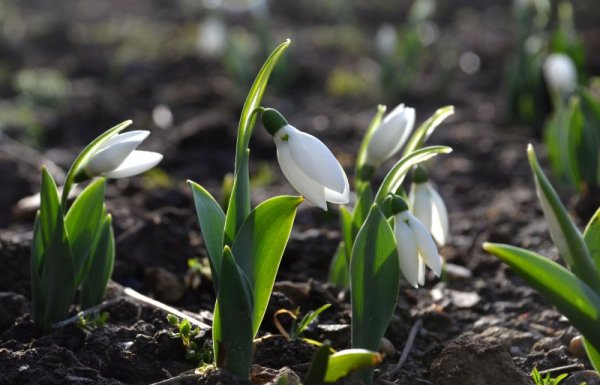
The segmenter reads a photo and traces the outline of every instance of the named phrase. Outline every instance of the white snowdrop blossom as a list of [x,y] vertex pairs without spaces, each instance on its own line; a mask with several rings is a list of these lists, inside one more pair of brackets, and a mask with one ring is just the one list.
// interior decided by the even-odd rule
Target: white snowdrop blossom
[[414,108],[405,107],[404,104],[400,104],[386,116],[378,127],[374,131],[368,143],[366,154],[366,164],[376,166],[395,155],[403,146],[411,133],[414,126],[416,116]]
[[430,232],[439,245],[443,246],[446,242],[449,230],[449,225],[447,209],[445,204],[442,198],[428,179],[422,180],[415,177],[411,189],[409,196],[409,201],[411,209],[414,214]]
[[284,117],[274,109],[267,109],[262,114],[264,127],[273,135],[277,150],[277,156],[280,167],[285,177],[290,183],[308,202],[327,211],[327,202],[339,204],[346,204],[349,200],[349,183],[346,175],[342,167],[330,150],[318,138],[303,132],[288,124]]
[[163,156],[159,153],[146,151],[139,151],[135,150],[148,136],[151,132],[143,130],[136,130],[114,136],[96,150],[90,157],[84,167],[85,174],[89,177],[101,176],[108,178],[123,178],[128,177],[142,173],[154,167],[162,160]]
[[543,69],[544,77],[551,91],[563,95],[567,95],[574,91],[577,85],[577,72],[575,64],[571,58],[567,55],[562,53],[553,53],[548,56],[544,62]]
[[400,267],[403,274],[408,283],[414,287],[425,284],[425,266],[428,266],[439,278],[442,270],[442,261],[434,241],[428,229],[406,208],[406,209],[396,213],[394,219],[394,230]]

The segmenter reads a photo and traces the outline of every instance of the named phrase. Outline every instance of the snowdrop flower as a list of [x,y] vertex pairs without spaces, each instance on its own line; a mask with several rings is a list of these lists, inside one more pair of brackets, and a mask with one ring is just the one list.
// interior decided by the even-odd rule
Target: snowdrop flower
[[392,211],[394,214],[394,232],[396,241],[399,260],[401,270],[405,278],[412,286],[416,287],[425,283],[425,266],[427,266],[439,277],[442,270],[442,260],[438,252],[434,241],[429,231],[408,209],[407,203],[399,196],[394,196],[391,203]]
[[141,151],[134,150],[149,136],[150,132],[142,130],[136,130],[117,135],[110,139],[91,154],[83,169],[85,175],[81,175],[85,180],[96,176],[100,176],[108,178],[124,178],[142,173],[157,165],[164,157],[160,154],[155,152]]
[[413,128],[415,121],[415,110],[404,106],[404,104],[400,104],[384,118],[381,124],[374,131],[368,143],[366,155],[366,164],[373,166],[377,166],[397,153],[407,140]]
[[574,91],[577,85],[577,71],[574,62],[568,55],[561,53],[553,53],[548,56],[544,62],[543,69],[544,77],[550,90],[555,93],[562,95],[567,95]]
[[262,114],[263,125],[274,138],[277,149],[277,156],[282,172],[290,183],[308,202],[327,211],[327,202],[345,204],[349,202],[349,185],[347,177],[343,169],[331,151],[316,137],[300,131],[288,124],[286,120],[278,111],[269,108],[264,110]]
[[447,209],[443,200],[430,181],[426,168],[418,164],[413,173],[413,181],[409,197],[410,206],[414,214],[430,232],[439,245],[443,246],[447,240],[449,226]]

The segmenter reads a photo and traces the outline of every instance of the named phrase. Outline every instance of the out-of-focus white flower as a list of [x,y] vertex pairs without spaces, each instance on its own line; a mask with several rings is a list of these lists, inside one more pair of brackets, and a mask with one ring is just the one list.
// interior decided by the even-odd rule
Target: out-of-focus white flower
[[366,164],[376,166],[393,156],[397,153],[404,144],[412,131],[415,121],[415,110],[400,104],[384,118],[381,124],[376,128],[371,137],[367,147],[366,156]]
[[84,167],[85,174],[90,178],[96,176],[100,176],[108,178],[124,178],[142,173],[157,165],[164,157],[160,154],[155,152],[141,151],[134,150],[148,137],[150,131],[136,130],[117,135],[110,139],[92,154]]
[[409,197],[410,206],[414,214],[424,225],[430,232],[439,245],[443,246],[447,239],[449,229],[449,225],[447,209],[445,203],[428,178],[427,172],[423,166],[418,166],[413,174],[413,181]]
[[544,76],[550,90],[561,95],[567,95],[574,91],[577,85],[577,72],[575,64],[571,58],[567,55],[562,53],[553,53],[548,56],[545,61],[543,67]]
[[198,25],[197,47],[201,54],[211,57],[216,57],[221,55],[225,52],[227,44],[227,30],[225,24],[219,17],[213,15],[208,17]]
[[284,117],[274,109],[266,109],[262,114],[263,125],[273,135],[277,149],[278,162],[284,175],[290,183],[308,202],[327,211],[327,202],[339,204],[346,204],[349,200],[349,185],[347,177],[342,167],[330,150],[316,137],[300,131],[288,124]]
[[411,286],[417,287],[424,284],[425,280],[425,266],[427,266],[439,277],[442,270],[442,260],[438,252],[434,241],[428,229],[409,211],[407,206],[403,199],[397,196],[392,200],[392,209],[395,215],[394,230],[400,267],[405,278]]
[[377,31],[375,38],[375,47],[378,54],[382,57],[387,57],[391,56],[394,52],[396,48],[398,41],[398,36],[396,30],[391,24],[385,23],[380,26]]

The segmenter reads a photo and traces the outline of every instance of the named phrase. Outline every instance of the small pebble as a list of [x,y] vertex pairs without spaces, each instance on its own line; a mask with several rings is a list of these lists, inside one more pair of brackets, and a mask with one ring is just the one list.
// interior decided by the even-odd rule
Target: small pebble
[[379,348],[379,352],[387,357],[392,357],[396,354],[396,350],[394,346],[390,340],[384,337],[383,337],[380,342]]
[[571,339],[571,340],[569,344],[569,352],[574,356],[580,358],[586,358],[586,353],[585,349],[583,345],[583,341],[581,336],[576,336]]
[[600,385],[600,375],[596,372],[592,370],[587,370],[583,371],[576,372],[570,375],[565,381],[566,382],[561,382],[561,385],[579,385],[583,384],[588,385]]

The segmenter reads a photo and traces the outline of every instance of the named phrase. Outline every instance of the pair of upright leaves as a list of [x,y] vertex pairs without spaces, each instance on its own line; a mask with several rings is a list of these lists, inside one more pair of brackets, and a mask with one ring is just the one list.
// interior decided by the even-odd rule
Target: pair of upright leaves
[[106,213],[104,202],[105,180],[100,179],[91,184],[81,193],[65,216],[63,214],[63,207],[59,199],[56,184],[45,167],[42,171],[42,180],[40,209],[35,220],[31,267],[32,295],[34,306],[34,320],[46,330],[52,323],[62,320],[67,316],[77,288],[81,288],[81,304],[83,308],[93,306],[101,301],[114,264],[114,240],[110,215]]
[[528,250],[508,245],[487,243],[483,245],[484,249],[498,257],[528,281],[530,285],[539,291],[564,314],[583,335],[588,356],[596,369],[600,370],[600,303],[600,209],[591,219],[582,235],[574,224],[539,165],[531,147],[529,153],[530,163],[538,189],[538,196],[548,202],[550,213],[558,225],[553,236],[560,239],[557,245],[561,256],[567,266],[566,268],[551,260]]

